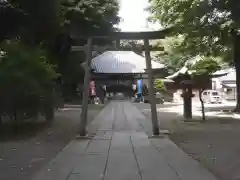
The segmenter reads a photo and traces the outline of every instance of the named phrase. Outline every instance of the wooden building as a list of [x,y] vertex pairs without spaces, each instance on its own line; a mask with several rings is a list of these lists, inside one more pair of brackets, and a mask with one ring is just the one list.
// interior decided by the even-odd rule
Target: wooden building
[[[110,86],[120,84],[121,86],[124,85],[132,88],[132,84],[134,84],[135,83],[137,79],[148,79],[145,57],[142,56],[135,53],[131,51],[107,51],[102,54],[92,59],[91,64],[92,73],[91,77],[95,82],[97,86],[98,87],[102,85]],[[152,71],[156,74],[160,74],[164,72],[165,66],[162,64],[152,61],[152,67],[154,71]],[[146,84],[148,85],[147,81]]]

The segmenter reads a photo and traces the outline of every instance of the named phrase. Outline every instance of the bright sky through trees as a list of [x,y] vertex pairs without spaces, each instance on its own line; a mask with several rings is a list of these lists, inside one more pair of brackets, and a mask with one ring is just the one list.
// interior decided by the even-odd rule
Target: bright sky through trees
[[[148,8],[148,0],[120,0],[120,10],[119,14],[122,19],[119,25],[120,29],[123,31],[149,31],[149,29],[147,27],[147,18],[149,15],[149,13],[144,10],[147,6]],[[162,27],[161,26],[154,24],[149,24],[150,31],[152,29],[159,29]]]

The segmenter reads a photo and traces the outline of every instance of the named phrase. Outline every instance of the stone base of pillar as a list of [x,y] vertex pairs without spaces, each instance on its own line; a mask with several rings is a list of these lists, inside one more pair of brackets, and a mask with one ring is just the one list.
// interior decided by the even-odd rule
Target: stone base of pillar
[[84,136],[78,135],[74,138],[77,140],[86,139],[92,139],[92,137],[87,135]]

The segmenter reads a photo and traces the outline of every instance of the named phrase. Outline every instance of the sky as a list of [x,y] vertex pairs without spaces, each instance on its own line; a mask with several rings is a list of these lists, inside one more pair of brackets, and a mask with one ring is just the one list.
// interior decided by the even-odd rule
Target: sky
[[[149,13],[144,10],[149,4],[148,5],[148,0],[120,0],[120,8],[119,15],[122,19],[122,20],[119,25],[119,28],[123,31],[146,31],[151,30],[147,28],[147,18],[149,15]],[[161,26],[156,24],[148,24],[150,29],[156,30],[161,28]]]

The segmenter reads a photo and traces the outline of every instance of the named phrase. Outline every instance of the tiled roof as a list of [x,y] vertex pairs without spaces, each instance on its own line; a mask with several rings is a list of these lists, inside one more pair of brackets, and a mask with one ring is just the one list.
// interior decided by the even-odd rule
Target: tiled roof
[[[146,63],[145,58],[133,52],[129,51],[108,51],[92,59],[91,68],[97,73],[144,73],[146,68]],[[158,63],[154,61],[152,61],[152,68],[155,69],[161,69],[165,67],[163,64]]]
[[220,77],[220,80],[223,81],[236,81],[236,71],[234,70],[230,70],[232,71],[229,71],[227,75]]

